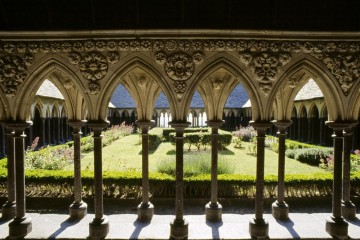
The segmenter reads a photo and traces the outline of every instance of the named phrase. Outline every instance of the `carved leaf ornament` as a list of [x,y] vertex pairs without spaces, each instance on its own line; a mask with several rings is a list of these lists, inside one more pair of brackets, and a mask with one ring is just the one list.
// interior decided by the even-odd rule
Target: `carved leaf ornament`
[[338,81],[345,95],[347,95],[355,81],[359,80],[360,76],[360,55],[353,56],[355,55],[343,55],[339,54],[337,55],[329,56],[329,55],[324,57],[323,60],[324,63]]
[[9,97],[15,96],[17,90],[17,86],[21,84],[25,80],[27,76],[27,65],[31,64],[34,58],[30,55],[25,55],[23,58],[18,56],[7,55],[0,58],[0,84],[3,86],[5,94]]

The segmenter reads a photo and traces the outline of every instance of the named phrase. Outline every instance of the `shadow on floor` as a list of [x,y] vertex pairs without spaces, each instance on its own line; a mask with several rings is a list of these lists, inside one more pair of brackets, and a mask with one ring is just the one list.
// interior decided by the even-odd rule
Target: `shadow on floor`
[[143,228],[149,225],[151,223],[149,222],[142,222],[138,220],[137,220],[132,224],[136,227],[135,228],[130,237],[130,239],[138,239],[139,235]]
[[206,221],[206,225],[210,227],[212,230],[212,239],[221,239],[219,232],[219,229],[222,225],[223,227],[223,221],[214,222]]
[[276,222],[280,225],[286,228],[290,234],[291,234],[292,238],[299,239],[300,237],[300,235],[295,231],[293,227],[294,227],[294,223],[291,219],[283,220],[277,220],[276,218]]
[[60,224],[60,228],[55,231],[55,232],[50,235],[49,239],[54,239],[69,227],[73,226],[80,222],[82,220],[76,220],[69,218],[68,219],[64,221]]

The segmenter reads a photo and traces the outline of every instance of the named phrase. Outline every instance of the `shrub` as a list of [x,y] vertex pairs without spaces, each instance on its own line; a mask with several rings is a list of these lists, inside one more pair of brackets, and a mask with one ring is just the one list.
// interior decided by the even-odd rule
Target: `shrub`
[[278,153],[279,143],[278,138],[273,136],[266,136],[265,141],[265,147],[266,147],[277,153]]
[[257,135],[256,132],[256,131],[253,127],[249,125],[250,126],[244,127],[240,126],[239,130],[232,132],[232,135],[235,137],[241,137],[242,141],[249,142],[250,142],[253,137]]
[[73,158],[73,149],[66,146],[62,146],[52,147],[48,146],[48,147],[43,148],[38,151],[34,151],[30,150],[26,151],[25,156],[24,163],[25,169],[35,169],[56,170],[62,170],[66,166],[72,162]]
[[[199,151],[200,151],[201,147],[201,145],[205,151],[207,145],[211,147],[211,133],[207,132],[198,132],[196,133],[186,133],[185,135],[184,144],[187,144],[189,152],[190,150],[192,145],[196,146]],[[218,149],[220,150],[224,150],[227,146],[231,144],[232,138],[232,134],[226,131],[220,130],[219,129],[218,142]],[[175,143],[175,133],[171,133],[170,132],[169,137],[170,142],[174,145]]]
[[321,163],[320,159],[325,159],[332,155],[333,151],[331,148],[301,148],[303,149],[298,149],[295,151],[295,155],[294,158],[299,161],[310,165],[317,166]]
[[[169,136],[173,133],[175,133],[175,129],[173,128],[164,128],[163,131],[163,137],[165,140],[166,141],[171,141],[171,136]],[[184,131],[184,133],[189,133],[202,132],[206,133],[204,132],[209,132],[209,129],[207,128],[185,128]]]
[[[202,158],[201,154],[192,154],[190,155],[185,155],[184,164],[184,177],[197,176],[197,175],[208,174],[211,172],[211,159]],[[160,173],[167,174],[171,176],[175,176],[176,172],[175,165],[175,159],[171,158],[161,161],[158,165],[156,170]],[[229,164],[226,160],[218,160],[218,174],[230,174],[234,172],[234,167]]]
[[254,156],[256,156],[257,152],[257,141],[256,137],[254,137],[250,140],[250,144],[248,145],[247,154]]
[[242,137],[240,136],[238,136],[233,139],[234,147],[237,148],[242,148],[243,141],[242,143]]
[[287,149],[285,152],[286,157],[290,158],[295,159],[295,155],[297,151],[297,149]]
[[160,145],[162,136],[161,133],[159,136],[158,132],[156,132],[150,131],[149,134],[149,150],[156,150],[159,145]]

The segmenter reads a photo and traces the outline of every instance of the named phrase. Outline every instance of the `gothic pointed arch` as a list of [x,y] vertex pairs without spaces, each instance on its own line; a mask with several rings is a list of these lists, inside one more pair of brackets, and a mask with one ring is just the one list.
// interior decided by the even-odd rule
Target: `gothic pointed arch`
[[5,95],[4,95],[2,91],[0,91],[0,120],[6,120],[10,118],[11,118],[11,113],[9,108],[10,108],[8,100]]
[[[87,96],[84,90],[85,88],[72,67],[63,63],[67,61],[58,56],[54,56],[46,59],[40,59],[43,61],[37,64],[35,69],[29,73],[27,80],[23,83],[22,87],[18,92],[16,98],[16,106],[21,105],[23,106],[16,108],[16,117],[20,119],[24,119],[37,91],[45,79],[50,80],[59,90],[63,96],[65,101],[65,105],[68,110],[68,117],[71,119],[82,119],[78,117],[82,114],[76,111],[78,109],[77,105],[85,102],[88,107],[91,107],[87,98]],[[79,102],[77,96],[80,96],[85,101]],[[23,99],[29,99],[24,103]]]
[[100,120],[106,117],[106,110],[111,97],[117,86],[122,82],[134,99],[137,106],[137,112],[139,120],[152,120],[152,113],[156,101],[161,91],[164,93],[169,103],[171,111],[175,113],[174,97],[171,93],[170,88],[161,74],[148,57],[138,54],[130,54],[130,56],[125,57],[122,61],[121,67],[117,68],[106,83],[100,96],[101,102],[100,100],[97,106],[97,113]]
[[274,85],[273,90],[268,98],[267,113],[269,116],[271,107],[275,101],[276,95],[280,93],[284,107],[277,117],[278,120],[289,120],[291,116],[292,106],[296,95],[309,79],[313,79],[319,87],[323,94],[325,101],[330,108],[329,113],[330,120],[342,120],[345,116],[343,103],[344,99],[341,89],[336,83],[337,82],[323,63],[320,62],[312,56],[306,55],[302,55],[286,65],[283,70],[284,73],[280,76],[278,80]]
[[[209,60],[204,68],[200,70],[191,87],[190,96],[194,94],[196,88],[198,88],[203,98],[209,112],[209,118],[220,118],[216,120],[222,119],[223,109],[229,94],[235,88],[238,83],[241,83],[247,92],[249,96],[252,106],[252,114],[253,120],[265,120],[262,109],[263,104],[259,93],[253,82],[246,72],[247,70],[242,68],[242,67],[232,56],[228,56],[223,54],[219,54]],[[213,94],[218,91],[224,93],[217,99],[211,96],[207,96],[209,92]],[[185,108],[188,109],[190,104],[191,98],[187,97]],[[216,100],[220,100],[220,103],[215,103]]]

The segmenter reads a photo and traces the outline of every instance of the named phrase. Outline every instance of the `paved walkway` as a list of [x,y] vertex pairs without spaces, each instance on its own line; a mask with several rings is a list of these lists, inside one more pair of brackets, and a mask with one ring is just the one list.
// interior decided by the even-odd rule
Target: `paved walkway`
[[[192,200],[186,199],[184,206],[185,219],[189,222],[189,239],[251,239],[249,232],[249,220],[254,217],[253,201],[241,199],[231,200],[221,200],[223,207],[223,221],[218,223],[205,222],[204,207],[207,200],[196,199]],[[105,213],[110,221],[110,231],[106,239],[168,239],[170,231],[170,221],[174,219],[174,199],[154,200],[155,214],[150,224],[137,222],[136,207],[138,200],[119,200],[105,199]],[[330,216],[331,206],[331,199],[312,198],[314,199],[299,199],[290,203],[290,219],[286,221],[278,221],[272,217],[270,208],[272,200],[266,200],[264,217],[269,223],[269,238],[274,239],[333,239],[325,232],[325,219]],[[68,221],[67,207],[71,201],[65,200],[33,199],[27,198],[29,214],[33,223],[33,230],[25,239],[87,239],[89,232],[89,222],[94,218],[92,201],[88,200],[89,208],[89,214],[80,221]],[[360,210],[358,206],[357,213],[358,220],[349,221],[348,233],[351,239],[360,239]],[[8,221],[0,220],[0,240],[8,237]],[[356,206],[360,205],[357,200]]]
[[[329,215],[329,213],[314,213],[310,214],[302,213],[292,213],[289,221],[277,221],[269,214],[264,214],[269,223],[269,237],[272,239],[332,239],[325,231],[325,220]],[[109,239],[168,239],[170,228],[169,222],[175,217],[172,215],[155,215],[151,223],[141,223],[136,220],[136,214],[113,214],[108,216],[110,223],[110,231],[107,237]],[[223,214],[223,222],[215,223],[205,222],[205,215],[186,215],[185,218],[189,223],[189,239],[251,239],[248,232],[248,221],[254,215],[250,214]],[[33,221],[33,230],[25,239],[86,239],[88,236],[88,224],[92,219],[94,215],[90,214],[80,221],[68,221],[68,214],[50,214],[28,213]],[[349,222],[349,237],[352,239],[360,239],[360,219]],[[8,234],[8,223],[11,221],[0,221],[0,239],[5,239]]]

